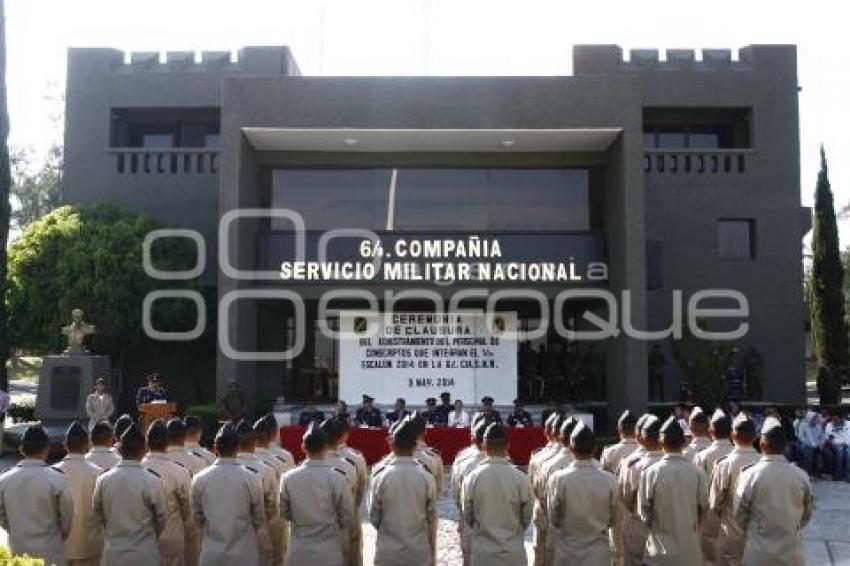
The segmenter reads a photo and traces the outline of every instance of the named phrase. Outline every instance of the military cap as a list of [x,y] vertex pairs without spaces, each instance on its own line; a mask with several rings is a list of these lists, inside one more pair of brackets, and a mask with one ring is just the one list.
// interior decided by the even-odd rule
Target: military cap
[[722,410],[719,408],[717,408],[712,415],[710,421],[711,423],[715,423],[721,420],[722,419],[727,417],[726,413]]
[[665,439],[677,442],[683,442],[685,438],[684,436],[684,432],[675,415],[670,415],[660,428],[660,433],[664,435]]
[[156,419],[150,424],[145,434],[149,444],[158,445],[161,443],[167,444],[168,440],[168,429],[164,422],[160,419]]
[[442,392],[439,397],[441,398],[439,399],[449,399],[451,398],[451,394],[448,392]]
[[575,428],[581,421],[574,416],[568,416],[563,422],[559,431],[562,438],[566,440],[569,440],[571,434]]
[[661,425],[662,424],[660,420],[657,416],[653,415],[649,415],[644,422],[641,431],[641,435],[649,437],[657,437],[660,431]]
[[373,400],[375,399],[367,394],[362,394],[362,402],[364,402],[365,403],[375,401]]
[[494,403],[494,399],[490,396],[486,396],[481,399],[481,403],[484,405],[491,405]]
[[501,424],[497,423],[491,423],[486,429],[484,436],[484,441],[499,441],[506,440],[506,433],[504,428]]
[[476,442],[481,443],[484,439],[484,435],[488,427],[486,420],[480,419],[473,427],[473,433],[476,439]]
[[65,433],[65,437],[66,441],[70,441],[89,440],[88,431],[78,421],[74,421],[67,428]]
[[235,450],[238,444],[238,435],[234,427],[231,423],[225,423],[218,431],[214,440],[214,445],[219,448],[220,451],[229,452]]
[[578,421],[570,433],[570,438],[571,442],[580,443],[591,441],[595,440],[595,436],[591,428],[582,421]]
[[426,399],[426,405],[433,406],[431,405],[436,405],[436,398],[430,397]]
[[770,415],[764,421],[761,430],[761,435],[770,438],[783,438],[785,434],[779,419]]
[[622,427],[631,426],[635,426],[638,420],[634,413],[627,409],[620,415],[618,421],[618,425]]
[[392,435],[395,442],[400,442],[403,444],[410,445],[415,444],[416,438],[418,434],[418,429],[413,420],[408,417],[400,420],[394,430]]
[[[142,445],[144,444],[144,438],[138,426],[134,423],[131,423],[123,433],[120,438],[122,448],[126,445],[130,443]],[[152,424],[150,428],[154,428],[154,424]]]
[[237,434],[240,441],[253,440],[255,437],[254,430],[251,424],[243,420],[237,424],[235,431]]
[[28,426],[25,430],[22,436],[22,444],[32,445],[33,444],[43,444],[46,446],[49,442],[48,436],[41,424],[34,424]]

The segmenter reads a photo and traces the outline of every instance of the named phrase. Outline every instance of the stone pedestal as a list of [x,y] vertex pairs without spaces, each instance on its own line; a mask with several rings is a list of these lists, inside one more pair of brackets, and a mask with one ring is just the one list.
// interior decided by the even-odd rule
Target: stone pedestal
[[46,355],[43,359],[36,400],[35,416],[43,422],[79,420],[84,421],[88,419],[85,408],[86,398],[93,389],[97,377],[110,374],[111,364],[108,356],[81,354]]

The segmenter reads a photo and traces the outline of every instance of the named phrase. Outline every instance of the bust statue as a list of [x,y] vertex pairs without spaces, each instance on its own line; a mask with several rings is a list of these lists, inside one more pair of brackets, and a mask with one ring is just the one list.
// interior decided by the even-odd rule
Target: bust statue
[[63,352],[67,354],[83,354],[88,353],[84,346],[84,341],[86,336],[95,334],[95,327],[83,321],[84,311],[78,307],[72,310],[72,322],[68,326],[62,327],[61,332],[67,339],[67,346]]

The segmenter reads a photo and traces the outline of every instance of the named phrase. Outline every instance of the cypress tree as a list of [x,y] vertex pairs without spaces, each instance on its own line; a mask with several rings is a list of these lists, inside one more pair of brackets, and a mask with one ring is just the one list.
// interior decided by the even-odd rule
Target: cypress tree
[[815,340],[815,350],[819,365],[828,368],[830,376],[827,383],[820,383],[821,405],[832,405],[840,403],[840,382],[839,371],[847,366],[848,341],[843,292],[843,275],[834,205],[824,150],[821,146],[821,164],[815,192],[815,211],[813,241],[812,290],[812,329]]
[[11,183],[11,179],[8,144],[9,124],[7,105],[6,76],[6,56],[5,11],[4,0],[0,0],[0,389],[8,392],[8,378],[6,364],[9,356],[10,348],[8,337],[8,320],[5,300],[7,285],[7,249],[10,215],[10,206],[9,202]]

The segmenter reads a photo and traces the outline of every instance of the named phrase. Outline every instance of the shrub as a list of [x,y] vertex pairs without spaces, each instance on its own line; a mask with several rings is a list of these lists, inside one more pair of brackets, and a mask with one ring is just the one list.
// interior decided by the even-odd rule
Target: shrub
[[20,556],[14,556],[7,546],[0,546],[0,563],[4,566],[45,566],[45,561],[40,558],[33,558],[26,555]]
[[7,414],[15,424],[27,422],[32,422],[36,420],[35,415],[35,408],[33,402],[26,402],[22,403],[10,404],[7,410]]

